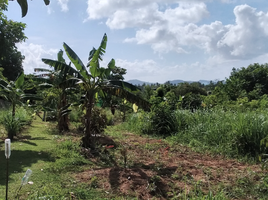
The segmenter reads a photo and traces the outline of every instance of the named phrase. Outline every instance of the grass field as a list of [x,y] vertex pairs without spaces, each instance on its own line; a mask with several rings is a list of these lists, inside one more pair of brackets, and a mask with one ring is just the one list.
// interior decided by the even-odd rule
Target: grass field
[[[89,150],[79,148],[81,135],[74,130],[64,135],[57,134],[55,123],[43,122],[37,117],[12,143],[12,150],[9,162],[9,199],[82,199],[211,199],[219,200],[224,199],[268,199],[268,177],[266,171],[261,170],[261,164],[249,164],[215,154],[195,152],[190,147],[173,142],[169,138],[165,139],[158,137],[137,134],[127,131],[124,125],[111,126],[106,129],[106,133],[109,137],[109,141],[113,141],[114,145],[110,145],[105,142],[99,145],[99,153],[95,154]],[[0,199],[5,199],[5,186],[6,162],[3,145],[5,137],[2,133],[0,147]],[[33,171],[29,181],[34,183],[24,185],[18,193],[22,178],[28,168]]]

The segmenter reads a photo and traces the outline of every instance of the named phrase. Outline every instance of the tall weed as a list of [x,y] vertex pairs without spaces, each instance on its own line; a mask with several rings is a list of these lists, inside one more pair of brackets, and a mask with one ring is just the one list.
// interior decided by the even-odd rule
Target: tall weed
[[263,111],[256,112],[250,111],[243,112],[220,109],[204,110],[198,110],[194,112],[187,110],[182,110],[170,111],[164,107],[159,107],[152,112],[149,113],[143,112],[130,116],[127,127],[134,131],[145,134],[151,134],[155,133],[163,136],[164,137],[169,136],[169,140],[174,143],[183,143],[201,150],[207,149],[216,153],[227,155],[233,157],[247,157],[255,160],[260,153],[260,141],[268,135],[268,114]]

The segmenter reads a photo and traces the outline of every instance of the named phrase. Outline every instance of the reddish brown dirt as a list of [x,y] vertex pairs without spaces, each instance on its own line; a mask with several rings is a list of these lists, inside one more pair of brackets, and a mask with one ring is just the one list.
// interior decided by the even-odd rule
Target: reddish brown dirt
[[[139,199],[168,199],[172,198],[176,199],[183,195],[192,191],[198,186],[205,193],[210,190],[215,191],[218,187],[231,188],[237,179],[248,176],[258,180],[258,173],[262,171],[259,166],[245,164],[218,156],[211,156],[194,152],[189,148],[182,146],[171,147],[166,143],[160,140],[146,138],[136,135],[128,133],[124,137],[120,142],[121,146],[114,150],[109,149],[105,150],[106,154],[113,155],[113,167],[95,167],[75,175],[75,177],[78,181],[87,183],[90,185],[95,177],[98,187],[110,195],[115,194],[119,195],[136,197]],[[122,154],[122,149],[126,149],[127,160],[126,164],[128,166],[124,169],[124,160]],[[90,159],[97,163],[101,160],[95,158]]]

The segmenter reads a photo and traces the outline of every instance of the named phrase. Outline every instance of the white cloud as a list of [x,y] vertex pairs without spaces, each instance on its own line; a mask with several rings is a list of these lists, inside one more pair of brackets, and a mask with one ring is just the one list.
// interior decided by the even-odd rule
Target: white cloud
[[[200,24],[204,18],[210,17],[206,6],[205,1],[178,1],[173,0],[165,1],[165,4],[158,0],[88,0],[88,19],[97,19],[106,18],[106,25],[111,29],[118,29],[133,28],[137,31],[135,37],[126,38],[123,42],[133,42],[139,44],[145,44],[150,45],[155,52],[162,53],[166,53],[173,51],[180,53],[190,53],[191,48],[197,47],[203,49],[208,54],[221,56],[226,59],[251,59],[268,51],[268,45],[266,45],[268,37],[268,12],[260,12],[253,8],[247,5],[239,5],[234,8],[235,23],[225,25],[220,21],[215,21],[208,24]],[[222,3],[233,3],[236,1],[228,0],[221,0]]]
[[25,74],[34,73],[34,68],[48,68],[48,65],[47,65],[42,62],[42,58],[45,58],[56,59],[56,56],[58,52],[58,49],[46,49],[44,46],[36,44],[30,43],[31,44],[25,43],[21,43],[17,45],[19,51],[25,56],[25,60],[23,62],[23,66]]
[[[189,0],[186,4],[184,1],[180,2],[174,0],[166,1],[164,5],[160,0],[156,1],[148,0],[133,0],[118,1],[112,0],[89,0],[87,12],[89,16],[88,19],[96,19],[107,18],[106,25],[112,29],[123,29],[129,27],[141,28],[150,27],[156,24],[162,24],[169,23],[170,26],[175,26],[179,24],[183,24],[191,22],[197,22],[204,17],[208,15],[205,3],[192,3]],[[177,6],[173,9],[168,3],[172,3]],[[164,11],[160,10],[164,9]]]
[[218,43],[218,48],[224,50],[223,54],[224,53],[231,57],[235,58],[239,58],[248,59],[255,57],[264,53],[268,51],[268,46],[265,44],[268,38],[268,13],[260,12],[255,12],[257,10],[247,5],[241,5],[234,8],[234,12],[236,19],[236,25],[230,25],[228,30],[226,33]]
[[59,5],[61,6],[61,10],[64,12],[67,12],[69,10],[68,5],[68,1],[70,0],[57,0]]

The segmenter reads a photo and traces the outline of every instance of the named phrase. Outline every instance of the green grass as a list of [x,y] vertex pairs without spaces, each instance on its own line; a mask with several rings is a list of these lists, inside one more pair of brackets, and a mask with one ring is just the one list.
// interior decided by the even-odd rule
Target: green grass
[[[33,185],[28,184],[23,186],[19,193],[20,199],[40,199],[41,196],[44,199],[69,199],[71,194],[75,195],[77,199],[88,199],[92,198],[96,195],[96,191],[92,191],[82,184],[78,184],[72,179],[70,174],[74,169],[79,171],[79,167],[85,164],[89,164],[89,162],[82,157],[77,150],[79,144],[76,142],[72,142],[70,138],[66,136],[56,135],[51,134],[56,126],[43,122],[38,117],[26,131],[25,129],[19,140],[13,141],[11,145],[11,156],[9,162],[9,199],[14,199],[17,194],[17,191],[21,183],[21,180],[27,169],[31,169],[33,172],[29,180],[33,182]],[[0,155],[0,199],[5,199],[6,162],[4,151],[3,142],[1,142]]]
[[[12,142],[11,147],[11,156],[9,162],[9,199],[16,199],[17,191],[21,184],[21,180],[27,169],[31,169],[33,172],[29,180],[33,182],[33,185],[28,184],[23,186],[19,193],[19,199],[72,199],[74,195],[76,199],[127,199],[127,197],[122,197],[118,194],[107,194],[99,188],[92,187],[88,184],[78,182],[73,178],[75,174],[97,165],[92,163],[81,155],[79,145],[81,136],[62,135],[58,134],[55,124],[47,122],[43,122],[37,117],[30,126],[23,130],[19,137]],[[259,139],[267,135],[268,131],[267,121],[268,117],[267,113],[256,113],[250,112],[244,113],[216,110],[218,111],[200,111],[193,113],[186,111],[178,111],[175,113],[178,129],[177,133],[164,139],[175,146],[181,143],[191,146],[197,150],[202,151],[207,150],[214,153],[228,155],[232,157],[241,157],[253,158],[254,156],[246,152],[240,151],[247,148],[247,146],[241,146],[248,141],[253,141],[252,146],[257,145]],[[266,199],[265,191],[267,191],[268,179],[266,174],[255,174],[251,171],[247,176],[239,178],[230,188],[226,187],[217,189],[217,193],[202,194],[197,192],[188,194],[180,199],[227,199],[224,197],[233,198],[246,198],[245,194],[250,194]],[[143,123],[142,120],[146,119],[145,113],[139,113],[132,116],[129,123],[125,123],[115,126],[108,126],[106,132],[115,139],[118,143],[126,137],[128,132],[140,130]],[[5,199],[6,161],[4,154],[4,140],[6,136],[4,132],[0,134],[2,141],[0,144],[0,200]],[[143,146],[137,145],[138,148],[152,151],[161,147],[156,145],[147,144]],[[159,135],[156,137],[152,134],[145,137],[162,138]],[[119,153],[121,146],[118,149],[114,154]],[[256,182],[256,176],[261,181]],[[254,151],[254,149],[249,149],[249,152]]]
[[[225,111],[221,109],[216,109],[212,110],[198,110],[195,112],[184,110],[171,111],[170,114],[166,113],[165,115],[172,115],[173,117],[172,125],[167,124],[159,125],[164,126],[169,126],[173,127],[173,131],[169,135],[165,134],[167,129],[164,127],[164,135],[158,133],[159,136],[166,137],[169,142],[175,145],[178,143],[185,144],[199,151],[207,151],[228,156],[234,158],[243,159],[249,161],[255,161],[262,152],[260,150],[260,141],[268,135],[268,116],[267,112],[258,112],[248,111],[244,112],[232,111]],[[154,126],[151,113],[141,112],[130,116],[128,122],[120,127],[123,129],[141,134],[145,134],[154,135],[156,132]],[[160,119],[165,118],[164,116]]]

